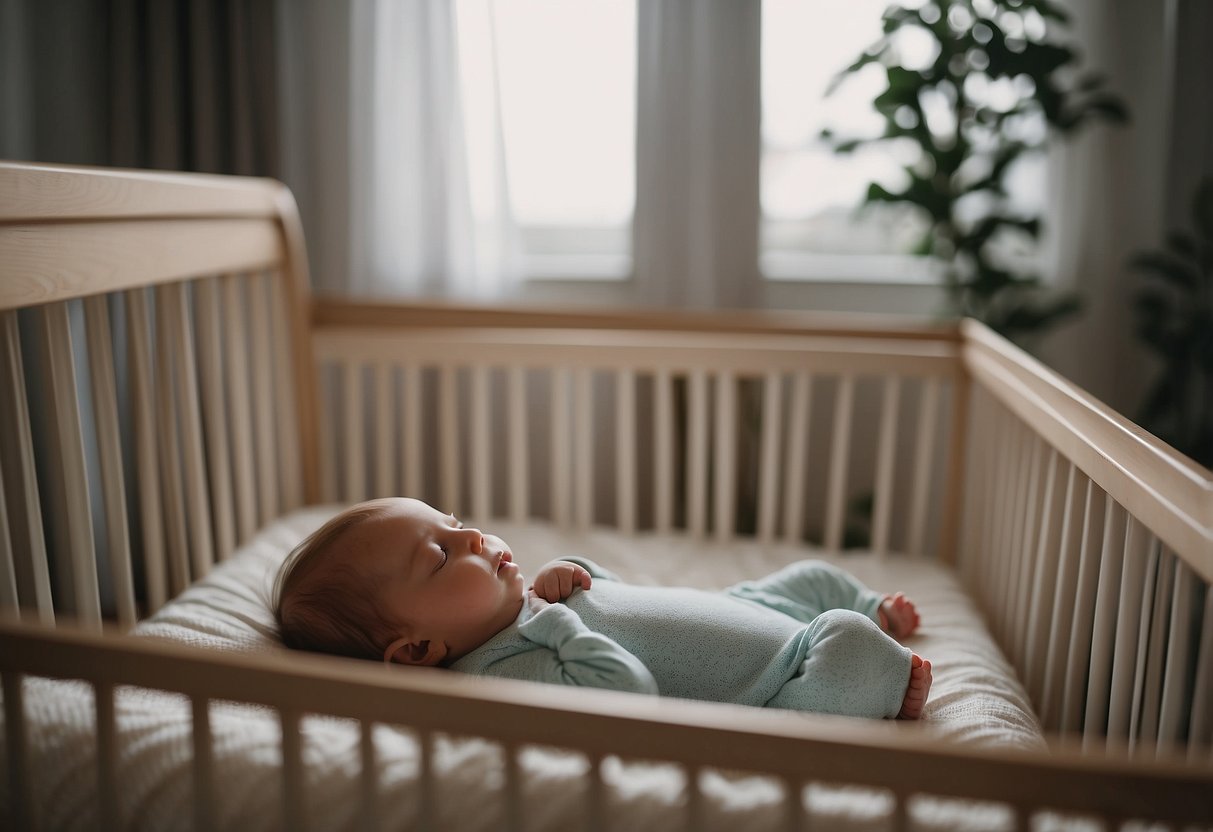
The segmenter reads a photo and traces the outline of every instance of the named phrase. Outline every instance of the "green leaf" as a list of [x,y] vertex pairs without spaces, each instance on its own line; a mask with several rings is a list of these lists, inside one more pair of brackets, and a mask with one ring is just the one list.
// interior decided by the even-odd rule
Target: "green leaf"
[[1179,257],[1167,251],[1154,251],[1137,254],[1130,259],[1130,266],[1139,270],[1150,272],[1178,287],[1186,293],[1195,293],[1202,277],[1198,266],[1193,262]]
[[1068,23],[1070,20],[1070,14],[1052,0],[1031,0],[1024,5],[1035,9],[1047,20],[1054,20],[1060,23]]
[[1213,177],[1208,177],[1202,182],[1197,191],[1193,204],[1193,217],[1198,231],[1208,240],[1213,240]]
[[1185,232],[1174,231],[1167,235],[1167,245],[1178,258],[1197,262],[1199,258],[1199,250],[1193,237]]

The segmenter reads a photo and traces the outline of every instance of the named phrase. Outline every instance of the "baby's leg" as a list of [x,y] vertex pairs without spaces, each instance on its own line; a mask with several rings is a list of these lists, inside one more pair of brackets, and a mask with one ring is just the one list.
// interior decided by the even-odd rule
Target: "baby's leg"
[[[914,685],[914,654],[884,633],[869,619],[852,611],[835,609],[822,613],[805,630],[805,657],[796,676],[786,682],[766,706],[771,707],[872,718],[915,717],[920,714],[927,694],[920,684],[913,688],[915,695],[912,700],[910,686]],[[929,666],[919,658],[919,669],[925,666],[929,686]]]
[[884,596],[866,587],[851,574],[840,568],[821,560],[802,560],[757,580],[743,582],[725,590],[727,594],[759,603],[808,623],[827,610],[841,609],[859,612],[879,624],[878,610]]

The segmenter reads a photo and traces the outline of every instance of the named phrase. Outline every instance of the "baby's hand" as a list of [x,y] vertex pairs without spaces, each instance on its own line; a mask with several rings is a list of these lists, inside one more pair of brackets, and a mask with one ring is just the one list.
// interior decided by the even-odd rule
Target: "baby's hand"
[[556,603],[565,599],[571,595],[575,587],[579,586],[587,591],[591,587],[591,576],[584,568],[567,561],[556,560],[549,563],[540,569],[534,580],[532,588],[536,595],[551,603]]
[[533,615],[536,615],[550,604],[543,598],[536,594],[535,589],[532,587],[528,589],[526,599],[528,608]]
[[886,595],[879,608],[879,612],[884,629],[896,639],[901,639],[912,635],[921,622],[915,606],[904,594],[899,592],[894,595]]

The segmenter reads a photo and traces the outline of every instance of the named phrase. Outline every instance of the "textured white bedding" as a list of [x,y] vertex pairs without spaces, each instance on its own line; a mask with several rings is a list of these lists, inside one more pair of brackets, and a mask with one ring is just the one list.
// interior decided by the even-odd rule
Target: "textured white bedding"
[[[920,606],[923,628],[907,645],[934,662],[934,684],[924,723],[905,730],[923,730],[986,746],[1033,747],[1042,745],[1040,730],[1019,682],[951,572],[933,564],[906,559],[851,555],[834,559],[877,590],[908,592]],[[499,523],[490,527],[508,542],[525,572],[562,553],[586,555],[634,582],[716,588],[769,572],[795,559],[822,556],[807,548],[738,542],[725,545],[676,537],[629,537],[607,532],[577,533]],[[270,525],[240,552],[136,629],[138,633],[219,649],[249,651],[283,650],[276,640],[267,600],[275,569],[290,548],[334,510],[310,508]],[[191,794],[191,714],[185,698],[126,687],[116,694],[122,773],[121,811],[129,824],[148,829],[176,828],[188,824]],[[81,683],[31,679],[25,681],[30,741],[44,825],[55,830],[95,828],[92,689]],[[216,702],[212,707],[218,820],[223,828],[275,829],[280,827],[279,731],[275,714],[252,707]],[[346,721],[315,717],[304,720],[308,797],[307,816],[317,829],[356,828],[359,767],[358,727]],[[500,829],[502,770],[498,748],[480,739],[443,739],[436,745],[441,828]],[[608,829],[635,830],[677,828],[682,821],[683,775],[675,766],[608,761],[604,765],[612,814]],[[583,804],[585,761],[574,753],[535,748],[523,751],[527,829],[577,829]],[[772,781],[757,777],[708,773],[705,777],[707,829],[778,829],[783,823],[782,790]],[[380,725],[375,732],[381,787],[381,818],[386,828],[409,827],[416,811],[417,747],[408,731]],[[813,821],[833,830],[885,828],[891,805],[889,796],[860,789],[813,785],[803,795]],[[1011,816],[1000,807],[923,798],[911,803],[911,816],[917,827],[933,829],[1007,829]]]

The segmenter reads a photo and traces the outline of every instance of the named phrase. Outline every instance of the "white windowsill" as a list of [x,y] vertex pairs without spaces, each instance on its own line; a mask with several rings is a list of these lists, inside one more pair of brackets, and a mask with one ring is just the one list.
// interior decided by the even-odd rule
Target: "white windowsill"
[[915,285],[931,286],[940,284],[942,276],[940,267],[926,258],[901,255],[832,255],[785,251],[765,252],[759,260],[762,276],[770,281],[797,282]]

